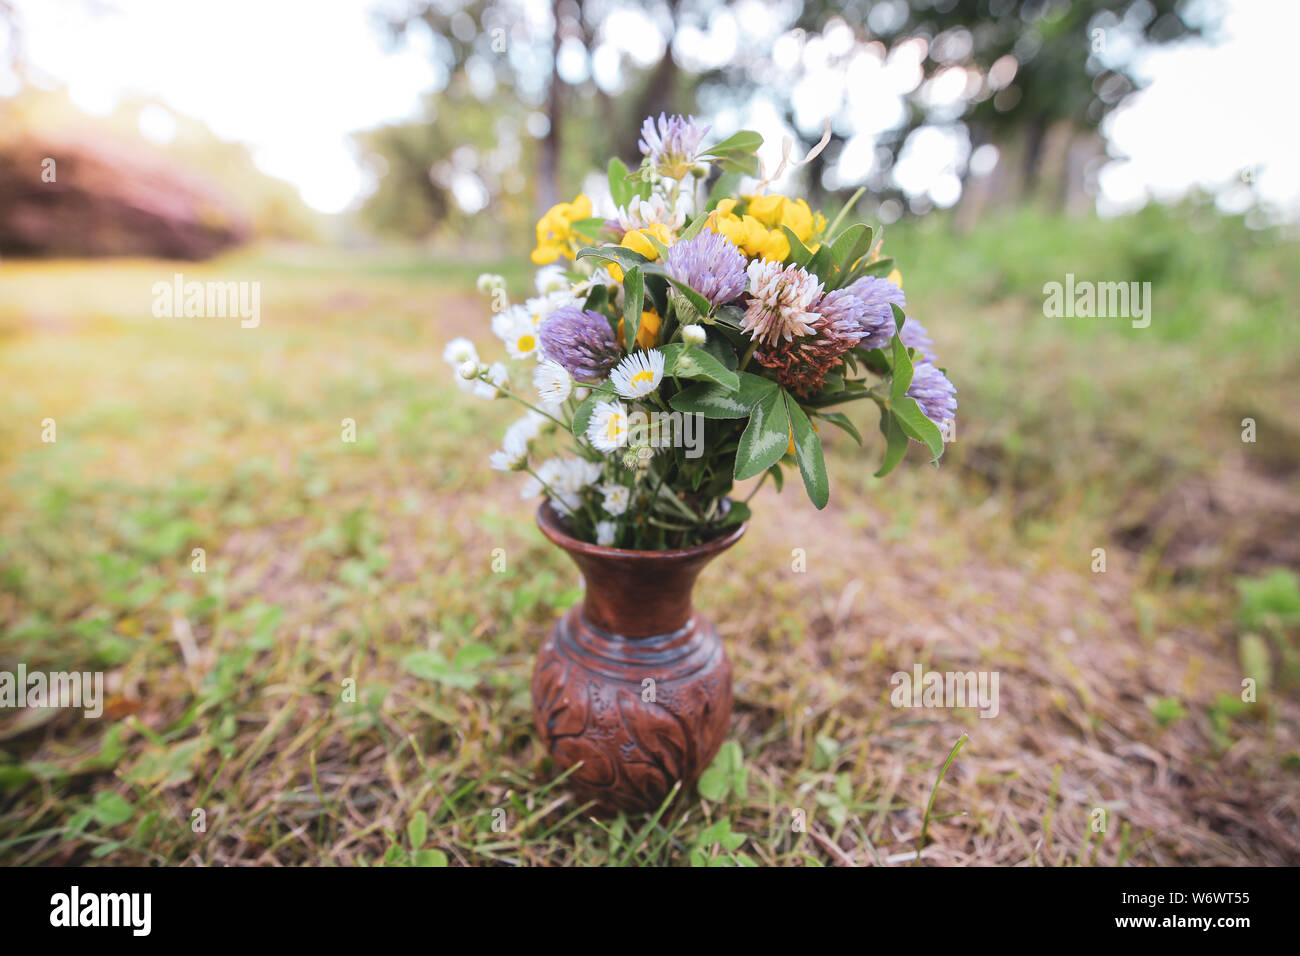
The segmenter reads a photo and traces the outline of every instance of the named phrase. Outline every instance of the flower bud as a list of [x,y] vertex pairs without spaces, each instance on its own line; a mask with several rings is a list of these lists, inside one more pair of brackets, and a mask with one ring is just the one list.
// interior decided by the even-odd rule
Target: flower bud
[[701,346],[705,344],[707,337],[704,327],[697,324],[687,324],[682,327],[681,336],[684,343],[688,346]]
[[471,360],[467,360],[458,367],[457,372],[460,377],[467,380],[475,379],[479,373],[479,367],[477,363]]

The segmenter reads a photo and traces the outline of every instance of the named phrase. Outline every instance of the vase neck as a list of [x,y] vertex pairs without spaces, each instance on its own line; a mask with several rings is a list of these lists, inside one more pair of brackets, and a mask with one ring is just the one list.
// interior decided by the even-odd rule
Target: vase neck
[[701,570],[715,555],[711,554],[682,558],[662,558],[651,552],[633,557],[610,557],[570,552],[586,583],[582,613],[587,624],[609,634],[629,639],[644,639],[672,634],[687,626],[693,615],[693,586]]

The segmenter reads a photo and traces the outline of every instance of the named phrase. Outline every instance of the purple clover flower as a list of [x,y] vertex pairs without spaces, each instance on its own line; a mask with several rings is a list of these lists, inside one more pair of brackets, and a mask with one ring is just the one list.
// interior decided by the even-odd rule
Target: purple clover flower
[[669,117],[661,113],[656,124],[654,117],[647,117],[643,123],[638,144],[641,151],[648,159],[650,167],[662,174],[679,180],[687,175],[696,162],[701,141],[711,127],[698,128],[694,118],[677,115]]
[[667,257],[667,267],[673,278],[698,292],[715,307],[738,299],[745,291],[747,261],[738,248],[726,237],[711,231],[704,231],[695,237],[675,243],[669,250]]
[[905,395],[913,398],[926,416],[937,424],[945,420],[954,418],[958,406],[955,387],[943,372],[927,360],[914,365],[912,381]]
[[937,355],[934,349],[934,343],[925,327],[913,317],[909,316],[899,332],[900,338],[904,345],[917,350],[928,362],[933,363],[937,361]]
[[620,353],[614,332],[606,318],[594,310],[583,310],[576,306],[564,306],[557,309],[539,326],[538,333],[543,357],[559,363],[579,382],[598,382],[618,361]]
[[906,307],[906,299],[903,290],[893,283],[884,278],[865,276],[850,284],[844,291],[851,293],[856,298],[859,311],[857,320],[864,333],[859,346],[868,350],[886,347],[897,329],[890,304]]

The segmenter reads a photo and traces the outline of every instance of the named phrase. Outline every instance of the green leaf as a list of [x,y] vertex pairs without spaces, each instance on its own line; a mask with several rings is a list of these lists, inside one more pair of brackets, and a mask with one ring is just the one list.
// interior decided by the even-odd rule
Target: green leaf
[[859,446],[864,442],[858,430],[852,421],[846,414],[839,412],[824,412],[817,412],[819,417],[835,425],[845,431],[853,437]]
[[892,258],[883,258],[864,266],[862,271],[864,275],[880,277],[886,277],[892,272],[895,267],[895,260]]
[[624,344],[629,353],[634,350],[644,304],[644,279],[640,266],[634,266],[624,274],[623,285],[625,294],[624,313]]
[[724,518],[719,523],[719,527],[727,527],[739,524],[750,519],[751,515],[751,510],[745,502],[739,501],[732,501],[728,511]]
[[736,480],[744,480],[759,474],[780,460],[785,453],[790,441],[790,422],[782,392],[779,388],[774,388],[761,397],[751,410],[749,423],[741,436],[736,456],[734,476]]
[[[735,194],[741,178],[741,174],[734,172],[726,172],[719,177],[711,189],[706,202],[705,209],[706,213],[713,210],[722,200]],[[699,217],[701,224],[708,215]],[[692,238],[683,233],[682,238]],[[692,228],[696,224],[692,223]]]
[[806,267],[813,255],[799,238],[788,226],[782,225],[781,228],[786,235],[790,246],[790,257],[796,264]]
[[571,425],[571,430],[575,437],[580,439],[584,437],[597,403],[607,398],[606,393],[592,388],[587,398],[583,400],[575,411]]
[[664,269],[640,253],[622,246],[611,244],[583,247],[577,254],[577,258],[598,258],[617,263],[626,271],[634,267],[640,267],[643,273],[662,274]]
[[481,643],[470,643],[463,646],[457,653],[451,663],[452,668],[464,671],[473,669],[495,658],[497,653],[492,647]]
[[93,801],[91,812],[95,821],[103,827],[113,827],[129,821],[133,814],[133,805],[116,792],[105,790],[97,793]]
[[604,225],[606,220],[602,217],[590,217],[573,222],[571,227],[574,231],[587,238],[593,240],[597,240]]
[[608,166],[608,179],[611,195],[615,204],[620,207],[626,207],[636,193],[634,185],[628,179],[628,170],[625,164],[618,158],[612,158]]
[[680,378],[709,380],[721,386],[729,392],[738,392],[740,385],[739,374],[728,369],[716,358],[706,350],[696,348],[683,350],[677,355],[671,374]]
[[763,137],[757,132],[750,130],[741,130],[708,149],[708,154],[716,156],[734,153],[753,153],[763,144]]
[[890,399],[891,403],[899,401],[905,396],[913,378],[913,366],[907,348],[901,341],[900,335],[896,332],[891,341],[893,364],[893,374],[890,391]]
[[825,507],[829,498],[829,485],[821,442],[803,410],[793,396],[785,392],[784,397],[790,426],[793,432],[796,460],[809,498],[819,510]]
[[448,862],[447,857],[444,851],[433,849],[419,850],[414,855],[414,862],[417,867],[446,867]]
[[711,304],[699,293],[684,283],[670,277],[667,279],[681,295],[687,299],[700,316],[707,316],[712,308]]
[[780,397],[779,387],[773,382],[747,372],[739,372],[739,389],[734,391],[717,384],[698,384],[689,386],[671,397],[670,404],[674,409],[686,413],[697,413],[711,419],[738,419],[747,417],[761,398],[770,395]]
[[858,223],[849,227],[835,239],[832,248],[832,258],[841,273],[846,273],[870,249],[873,237],[873,231],[865,223]]
[[407,832],[412,848],[418,850],[423,847],[427,839],[428,827],[428,820],[426,812],[422,810],[416,813],[408,823]]
[[874,476],[878,478],[883,477],[893,470],[903,459],[908,448],[909,440],[907,435],[889,410],[882,406],[881,411],[880,431],[885,435],[887,444],[884,460]]
[[891,401],[891,410],[895,419],[907,435],[926,445],[935,461],[941,457],[944,451],[944,444],[942,434],[937,425],[924,414],[913,398],[905,397],[897,401]]

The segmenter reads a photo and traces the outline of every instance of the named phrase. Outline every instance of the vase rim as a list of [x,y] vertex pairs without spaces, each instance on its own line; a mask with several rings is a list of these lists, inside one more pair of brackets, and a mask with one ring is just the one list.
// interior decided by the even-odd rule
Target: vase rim
[[575,538],[565,529],[563,520],[548,499],[539,506],[536,515],[536,522],[542,532],[550,541],[570,552],[600,557],[606,557],[654,559],[676,559],[712,556],[731,547],[742,537],[748,527],[748,521],[743,522],[706,541],[690,547],[658,550],[625,549],[598,545]]

